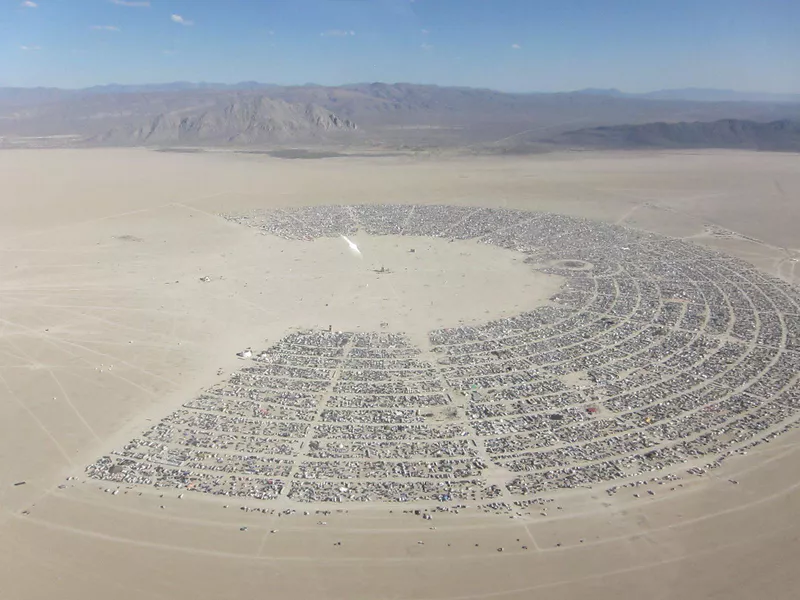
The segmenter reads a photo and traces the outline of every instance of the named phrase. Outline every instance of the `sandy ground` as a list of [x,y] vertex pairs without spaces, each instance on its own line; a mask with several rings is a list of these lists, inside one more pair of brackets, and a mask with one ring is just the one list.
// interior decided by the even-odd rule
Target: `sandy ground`
[[[169,154],[135,150],[69,151],[0,151],[0,598],[66,598],[232,598],[277,593],[287,598],[523,598],[628,597],[639,593],[655,598],[794,598],[800,577],[795,567],[800,550],[800,461],[794,432],[681,487],[640,498],[589,491],[563,495],[559,514],[546,517],[533,510],[517,519],[469,510],[424,521],[392,506],[356,507],[325,517],[296,515],[284,518],[240,512],[241,501],[177,497],[133,490],[113,497],[83,475],[83,466],[144,427],[237,366],[236,352],[246,346],[263,347],[296,326],[376,329],[382,322],[421,336],[426,328],[509,314],[546,300],[559,281],[531,275],[513,253],[465,242],[451,245],[433,240],[359,238],[365,257],[357,264],[339,239],[303,244],[269,238],[215,216],[259,207],[320,203],[438,203],[512,207],[585,216],[686,238],[724,250],[792,283],[800,283],[800,164],[796,155],[740,152],[563,154],[521,158],[360,158],[293,161],[233,154]],[[374,272],[383,266],[396,271],[390,279]]]

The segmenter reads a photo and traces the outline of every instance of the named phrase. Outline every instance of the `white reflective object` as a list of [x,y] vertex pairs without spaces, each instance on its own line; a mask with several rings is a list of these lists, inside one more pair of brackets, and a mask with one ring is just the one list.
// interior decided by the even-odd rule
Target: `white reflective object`
[[361,256],[362,255],[360,250],[359,250],[358,246],[347,237],[343,235],[340,237],[346,242],[353,253],[359,256]]

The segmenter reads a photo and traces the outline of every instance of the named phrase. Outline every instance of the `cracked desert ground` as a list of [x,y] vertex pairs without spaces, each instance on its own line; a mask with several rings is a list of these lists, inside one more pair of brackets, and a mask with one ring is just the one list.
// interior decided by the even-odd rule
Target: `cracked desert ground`
[[[553,494],[561,511],[526,510],[519,516],[469,508],[421,519],[399,503],[345,503],[319,507],[292,502],[230,498],[106,482],[87,477],[85,467],[131,439],[198,393],[242,367],[237,351],[268,347],[294,328],[379,329],[384,322],[418,340],[427,330],[515,314],[553,294],[552,283],[530,276],[521,264],[503,260],[500,249],[462,243],[458,251],[420,240],[414,254],[428,265],[417,274],[377,279],[367,266],[400,269],[410,255],[394,252],[391,238],[359,238],[364,259],[356,264],[339,239],[295,243],[259,234],[218,216],[266,208],[329,204],[440,204],[552,212],[634,227],[722,250],[796,286],[800,281],[800,162],[797,155],[724,151],[636,153],[570,153],[523,157],[394,157],[287,160],[225,152],[183,154],[113,149],[0,151],[0,598],[6,599],[309,598],[353,599],[610,598],[795,598],[800,584],[800,458],[796,428],[700,477],[685,478],[680,489],[635,497],[630,490],[610,496],[603,485]],[[239,510],[242,506],[276,509],[273,515]],[[287,506],[297,513],[278,517]]]

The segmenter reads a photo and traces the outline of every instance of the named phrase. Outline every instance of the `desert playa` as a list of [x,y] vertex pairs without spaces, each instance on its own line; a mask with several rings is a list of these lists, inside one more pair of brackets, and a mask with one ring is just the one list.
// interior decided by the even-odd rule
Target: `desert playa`
[[470,157],[446,153],[340,156],[301,160],[223,150],[186,153],[134,149],[0,150],[0,596],[11,599],[312,597],[417,599],[682,597],[795,598],[798,583],[800,476],[798,445],[800,329],[800,165],[795,154],[722,150],[567,152],[528,156]]

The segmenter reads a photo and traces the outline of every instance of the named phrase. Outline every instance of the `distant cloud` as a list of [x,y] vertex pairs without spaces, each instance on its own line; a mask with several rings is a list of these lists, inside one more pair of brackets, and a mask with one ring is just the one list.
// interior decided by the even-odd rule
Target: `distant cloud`
[[433,49],[434,46],[431,44],[424,43],[420,45],[420,48],[427,51]]
[[517,50],[521,49],[521,46],[518,44],[515,43],[511,45],[511,48]]
[[120,28],[116,26],[110,25],[94,25],[89,28],[95,30],[112,31],[116,32],[120,31]]
[[20,6],[28,8],[37,8],[38,6],[36,3],[30,0],[26,0],[22,2]]
[[41,50],[41,46],[31,46],[24,45],[20,46],[20,49],[24,51],[37,51]]
[[193,26],[194,22],[186,19],[180,15],[176,14],[172,14],[170,18],[174,22],[186,26]]
[[275,34],[274,30],[270,30],[266,33],[271,36]]
[[328,30],[320,34],[321,36],[326,37],[337,37],[356,36],[355,31],[351,30],[344,30],[334,29],[332,30]]
[[426,35],[430,33],[430,31],[426,29],[421,29],[421,33],[424,35]]
[[112,3],[119,6],[132,7],[150,7],[150,2],[146,0],[139,1],[119,0],[108,0]]

